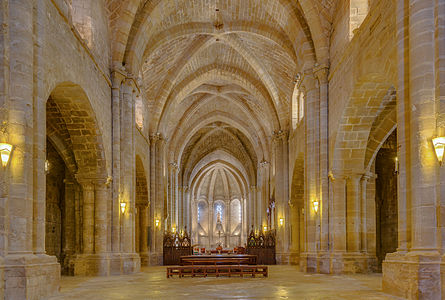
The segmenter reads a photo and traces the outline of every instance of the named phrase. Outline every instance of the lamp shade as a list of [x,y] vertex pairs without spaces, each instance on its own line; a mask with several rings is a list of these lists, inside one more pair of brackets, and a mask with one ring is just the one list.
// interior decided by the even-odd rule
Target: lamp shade
[[126,203],[125,202],[121,202],[120,205],[122,214],[124,214],[126,209]]
[[438,160],[440,164],[442,164],[445,150],[445,137],[435,137],[437,138],[433,138],[432,140],[436,154]]
[[4,143],[0,143],[0,154],[3,167],[6,167],[10,158],[11,153],[12,149],[12,145],[10,144]]

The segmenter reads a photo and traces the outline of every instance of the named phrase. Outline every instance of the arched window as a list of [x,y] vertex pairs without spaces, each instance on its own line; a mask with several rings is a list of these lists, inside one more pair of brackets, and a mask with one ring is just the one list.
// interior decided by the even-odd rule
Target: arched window
[[355,32],[360,26],[367,15],[368,14],[369,6],[368,0],[350,0],[350,6],[349,35],[350,40],[352,39],[355,33]]
[[296,129],[301,120],[303,119],[304,115],[304,95],[302,91],[296,86],[294,90],[292,101],[292,129]]

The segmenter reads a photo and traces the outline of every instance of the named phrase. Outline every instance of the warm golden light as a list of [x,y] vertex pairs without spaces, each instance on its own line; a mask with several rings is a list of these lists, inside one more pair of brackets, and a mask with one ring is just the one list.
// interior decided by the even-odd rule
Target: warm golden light
[[50,163],[47,159],[45,162],[45,164],[44,168],[46,173],[48,173],[50,169]]
[[284,222],[284,218],[280,218],[279,221],[280,226],[283,226]]
[[398,173],[399,171],[399,162],[398,157],[395,157],[395,173]]
[[176,227],[173,226],[172,228],[172,232],[175,233],[176,231]]
[[313,202],[313,206],[315,213],[318,213],[319,205],[319,204],[318,200],[314,200]]
[[160,221],[161,220],[157,219],[155,221],[155,227],[159,227],[160,225]]
[[125,202],[121,202],[120,205],[122,214],[124,214],[126,209],[126,203]]
[[12,145],[10,144],[4,143],[0,143],[0,151],[1,159],[3,167],[6,167],[10,158],[11,153],[12,149]]
[[433,138],[432,140],[436,154],[438,160],[440,165],[442,165],[445,149],[445,137],[435,137],[437,138]]
[[263,226],[263,231],[266,232],[267,232],[268,228],[267,226]]

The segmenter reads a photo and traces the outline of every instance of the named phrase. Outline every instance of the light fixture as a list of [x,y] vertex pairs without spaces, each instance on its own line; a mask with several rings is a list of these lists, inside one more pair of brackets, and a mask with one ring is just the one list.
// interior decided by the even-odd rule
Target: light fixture
[[172,228],[172,232],[175,233],[176,231],[176,227],[173,226]]
[[284,224],[284,218],[280,218],[279,221],[280,226],[283,226]]
[[120,205],[122,214],[124,214],[126,209],[126,202],[121,202]]
[[398,157],[395,157],[395,173],[398,174],[399,170],[399,162]]
[[49,161],[47,159],[45,162],[44,168],[46,173],[48,173],[50,169],[51,166]]
[[314,200],[313,202],[313,206],[315,213],[318,213],[319,205],[319,204],[318,200]]
[[268,227],[267,226],[263,226],[264,233],[265,232],[267,232]]
[[436,154],[438,160],[440,165],[442,165],[445,149],[445,137],[443,136],[439,137],[437,137],[432,139],[432,140]]
[[0,143],[0,151],[1,159],[3,167],[6,167],[10,158],[10,156],[12,149],[12,145],[7,143]]
[[157,219],[155,221],[155,227],[159,227],[160,225],[160,221],[161,220]]

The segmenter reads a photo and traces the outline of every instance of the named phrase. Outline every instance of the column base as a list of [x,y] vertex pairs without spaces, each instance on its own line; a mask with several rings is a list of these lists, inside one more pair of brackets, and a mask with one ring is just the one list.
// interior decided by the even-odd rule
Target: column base
[[145,253],[139,253],[140,258],[141,262],[141,266],[149,266],[150,264],[150,254],[147,252],[143,252]]
[[33,255],[35,254],[26,254],[22,255],[7,255],[4,259],[4,299],[40,299],[51,295],[59,290],[60,274],[60,266],[57,261],[56,257],[43,254]]
[[437,253],[420,252],[408,253],[395,252],[387,254],[382,266],[383,275],[382,282],[383,292],[409,299],[442,299],[442,295],[445,295],[445,266],[444,259]]
[[371,255],[362,253],[353,253],[341,252],[337,253],[323,252],[312,253],[306,252],[301,254],[300,259],[300,270],[304,272],[313,273],[333,274],[364,273],[376,272],[377,268],[377,258]]
[[161,254],[157,253],[153,253],[149,255],[149,265],[152,266],[159,266],[163,265],[163,256],[161,252]]
[[119,253],[105,253],[103,254],[80,254],[73,257],[70,263],[72,267],[74,276],[100,276],[119,275],[136,273],[140,271],[140,258],[138,254],[134,253],[125,254]]
[[298,252],[283,252],[281,253],[276,253],[276,264],[287,265],[298,265],[300,257]]

